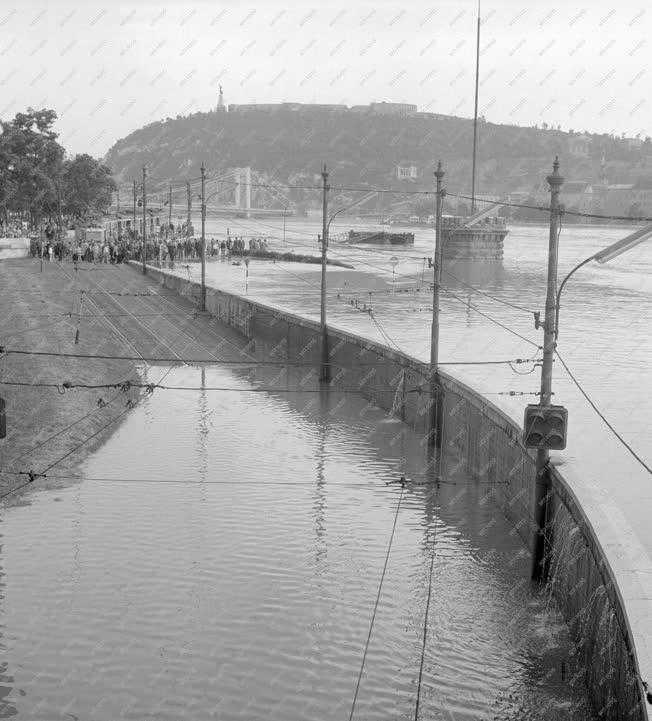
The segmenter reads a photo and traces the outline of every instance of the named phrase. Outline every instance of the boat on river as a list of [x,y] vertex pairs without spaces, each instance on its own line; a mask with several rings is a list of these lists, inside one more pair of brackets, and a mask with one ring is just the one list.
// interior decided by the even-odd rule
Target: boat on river
[[475,102],[473,130],[471,205],[471,214],[467,216],[442,216],[442,257],[446,259],[490,260],[503,260],[503,242],[508,232],[506,219],[496,215],[497,210],[506,202],[506,198],[487,204],[479,211],[476,206],[476,151],[477,147],[480,33],[481,22],[479,2],[478,5],[476,48]]
[[413,245],[415,237],[413,233],[393,233],[385,230],[379,231],[356,231],[350,230],[347,238],[348,242],[355,243],[361,243],[383,245]]

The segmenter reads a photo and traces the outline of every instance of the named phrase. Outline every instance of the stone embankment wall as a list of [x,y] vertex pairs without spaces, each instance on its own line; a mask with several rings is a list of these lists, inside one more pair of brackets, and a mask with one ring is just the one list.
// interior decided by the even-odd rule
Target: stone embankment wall
[[[548,587],[564,613],[588,673],[589,690],[599,718],[611,721],[642,721],[648,718],[644,687],[641,682],[634,641],[624,604],[611,569],[592,526],[559,470],[553,469],[553,494],[547,529],[552,541],[551,578]],[[471,478],[495,483],[493,496],[527,547],[531,549],[535,528],[534,513],[535,459],[521,444],[521,430],[509,417],[469,387],[444,373],[440,374],[444,392],[443,415],[443,442],[447,454],[454,454]],[[393,412],[416,430],[425,431],[429,414],[428,367],[424,362],[352,334],[328,328],[328,337],[333,389],[355,388],[383,409]],[[320,356],[319,323],[241,297],[208,288],[206,300],[207,311],[251,339],[253,349],[262,350],[268,360],[292,360],[295,365],[273,373],[280,380],[286,372],[288,380],[313,382],[317,379]],[[168,288],[199,303],[200,287],[195,282],[151,268],[148,272]]]

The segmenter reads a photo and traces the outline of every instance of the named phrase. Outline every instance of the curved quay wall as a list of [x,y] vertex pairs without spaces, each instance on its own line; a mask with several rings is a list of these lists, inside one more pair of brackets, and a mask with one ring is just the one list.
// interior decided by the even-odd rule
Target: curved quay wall
[[[590,695],[599,718],[616,721],[648,719],[645,689],[641,681],[635,646],[624,603],[611,568],[595,532],[568,483],[557,469],[553,469],[548,531],[552,540],[551,577],[548,587],[563,612],[586,668]],[[535,527],[534,513],[535,457],[521,445],[522,430],[504,413],[466,385],[443,372],[439,374],[444,390],[443,441],[447,455],[451,453],[474,479],[497,483],[492,489],[495,500],[514,525],[514,531],[531,551]],[[426,431],[430,402],[427,390],[428,366],[419,360],[353,334],[328,327],[328,338],[333,387],[359,388],[361,393],[380,407],[393,412],[417,431]],[[272,360],[300,359],[306,362],[305,381],[317,381],[320,358],[319,323],[231,294],[207,287],[206,311],[239,331]],[[166,287],[199,304],[200,284],[148,266],[148,274]],[[282,373],[291,374],[288,366]]]

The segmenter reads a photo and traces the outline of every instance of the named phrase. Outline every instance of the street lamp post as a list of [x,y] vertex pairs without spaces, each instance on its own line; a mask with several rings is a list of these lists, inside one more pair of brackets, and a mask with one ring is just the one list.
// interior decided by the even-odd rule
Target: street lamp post
[[441,448],[441,430],[440,426],[441,408],[438,373],[439,334],[440,294],[441,282],[442,256],[441,224],[442,220],[442,202],[445,192],[442,185],[445,173],[439,160],[437,169],[434,173],[436,180],[436,187],[435,246],[433,264],[433,312],[431,330],[430,388],[430,403],[428,443],[430,448]]
[[205,231],[206,209],[205,186],[205,168],[202,162],[201,171],[201,197],[202,201],[201,222],[201,307],[202,312],[206,310],[206,297],[205,274],[205,258],[206,254]]
[[143,176],[143,195],[142,199],[143,215],[143,228],[142,251],[142,273],[146,274],[147,270],[146,267],[147,245],[146,210],[146,183],[147,169],[144,165],[142,170]]
[[[559,334],[559,319],[561,294],[570,278],[581,268],[594,260],[599,263],[606,263],[652,237],[652,223],[645,226],[578,263],[565,277],[556,291],[557,218],[559,214],[558,199],[559,188],[563,180],[558,173],[558,163],[555,159],[554,172],[548,178],[551,188],[551,215],[548,290],[546,305],[546,318],[543,325],[545,334],[541,390],[541,407],[550,406],[552,379],[552,363]],[[545,578],[548,564],[546,549],[546,510],[549,487],[548,462],[549,454],[548,450],[540,449],[537,453],[537,504],[538,523],[533,570],[534,579]],[[537,318],[535,322],[537,328],[541,326]]]
[[585,259],[574,267],[564,278],[558,289],[556,299],[555,340],[557,340],[559,332],[559,325],[560,301],[562,292],[566,284],[575,273],[581,268],[594,260],[602,265],[648,239],[652,236],[652,223],[643,227],[615,243]]
[[320,320],[321,342],[321,365],[320,380],[327,382],[330,380],[330,367],[327,341],[326,324],[326,280],[327,252],[330,224],[338,215],[353,208],[361,203],[364,199],[355,202],[337,211],[327,220],[328,206],[328,191],[331,187],[327,184],[328,174],[325,164],[322,174],[323,184],[323,214],[322,237],[317,236],[322,244],[321,291],[321,311]]
[[[549,248],[547,282],[547,291],[545,311],[543,356],[540,393],[540,407],[551,406],[552,392],[552,375],[555,347],[555,319],[557,276],[559,196],[564,179],[559,173],[559,161],[556,157],[553,164],[553,172],[546,179],[550,186],[551,199],[550,208]],[[550,494],[551,480],[549,472],[549,449],[541,447],[537,450],[536,463],[535,512],[537,520],[535,533],[532,578],[536,580],[546,579],[548,572],[549,562],[547,535],[548,502]]]
[[[216,191],[208,196],[205,195],[205,169],[202,163],[201,172],[201,194],[198,196],[201,200],[201,310],[206,311],[206,291],[205,278],[206,256],[205,223],[206,219],[207,202],[220,192]],[[190,203],[190,198],[188,202]]]
[[328,353],[328,343],[326,327],[326,276],[328,235],[330,223],[332,219],[328,220],[328,179],[329,175],[325,164],[322,172],[323,188],[323,213],[322,222],[321,285],[321,301],[320,324],[321,350],[321,358],[320,381],[327,382],[330,380],[330,371]]

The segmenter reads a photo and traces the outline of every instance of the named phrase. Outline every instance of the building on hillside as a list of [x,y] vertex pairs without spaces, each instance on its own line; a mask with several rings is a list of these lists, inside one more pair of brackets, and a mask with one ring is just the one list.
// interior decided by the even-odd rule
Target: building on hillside
[[415,179],[419,177],[418,166],[412,163],[406,163],[402,163],[397,166],[397,179],[400,180],[411,179]]
[[644,144],[644,140],[640,138],[627,138],[626,141],[627,145],[630,150],[637,150],[641,148]]
[[586,181],[566,181],[563,185],[560,199],[566,208],[575,210],[581,212],[592,212],[595,198],[593,185]]
[[448,119],[452,116],[432,112],[419,111],[410,114],[415,118],[432,119]]
[[347,106],[342,104],[308,104],[285,102],[287,103],[269,104],[230,104],[228,107],[229,112],[276,112],[280,111],[287,112],[339,112],[347,110]]
[[574,156],[578,158],[588,158],[590,153],[591,141],[591,137],[585,134],[575,135],[569,137],[568,142],[569,152]]
[[252,111],[265,112],[271,112],[279,110],[281,106],[278,104],[258,104],[255,103],[251,104],[228,104],[228,113],[237,112],[248,112]]
[[652,217],[652,179],[639,179],[635,184],[624,184],[610,185],[605,196],[604,209],[604,214],[619,216]]
[[417,106],[413,104],[402,103],[372,102],[369,106],[370,111],[374,113],[386,115],[396,115],[403,116],[412,114],[417,111]]

